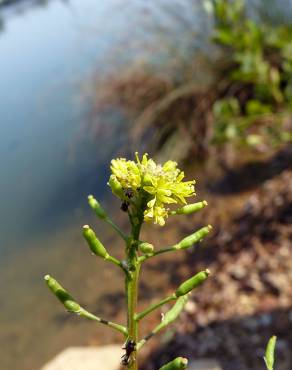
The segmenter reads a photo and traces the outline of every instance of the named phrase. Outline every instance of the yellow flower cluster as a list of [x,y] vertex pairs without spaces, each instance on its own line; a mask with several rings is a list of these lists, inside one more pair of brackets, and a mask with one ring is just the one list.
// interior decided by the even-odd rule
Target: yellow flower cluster
[[134,192],[134,196],[138,195],[142,190],[147,196],[147,207],[144,213],[144,217],[145,221],[152,221],[162,226],[165,224],[165,220],[168,215],[168,210],[165,205],[173,203],[186,204],[186,198],[194,195],[194,187],[195,181],[183,181],[184,177],[184,173],[177,168],[177,163],[173,161],[168,161],[161,165],[156,164],[153,159],[148,158],[148,154],[144,154],[141,161],[136,152],[136,162],[127,160],[124,158],[120,158],[112,160],[111,165],[112,174],[109,183],[113,191],[117,196],[118,192],[114,190],[112,184],[119,186],[125,190],[130,189]]

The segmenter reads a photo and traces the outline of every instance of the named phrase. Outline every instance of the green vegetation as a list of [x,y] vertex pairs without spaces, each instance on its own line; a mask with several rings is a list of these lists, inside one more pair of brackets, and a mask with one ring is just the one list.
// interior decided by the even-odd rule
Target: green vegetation
[[231,140],[257,147],[258,145],[276,146],[292,140],[292,131],[290,119],[292,104],[292,27],[285,25],[275,26],[256,21],[247,15],[245,0],[213,0],[211,8],[214,14],[215,26],[213,37],[213,41],[223,48],[224,55],[229,55],[230,61],[227,71],[226,87],[222,98],[216,101],[213,107],[213,112],[215,121],[214,138],[214,143],[222,143]]
[[[168,217],[178,217],[196,212],[207,205],[206,201],[187,205],[186,198],[194,196],[194,181],[184,181],[184,173],[177,168],[177,164],[172,161],[168,161],[162,165],[158,165],[144,153],[141,161],[136,153],[136,162],[120,158],[112,160],[111,165],[112,174],[108,183],[114,195],[118,197],[122,203],[121,209],[128,213],[131,231],[128,236],[112,221],[100,204],[91,194],[88,198],[89,204],[99,219],[113,227],[125,243],[125,260],[119,260],[109,254],[107,250],[88,225],[83,226],[83,235],[93,255],[97,256],[113,264],[121,269],[125,280],[125,292],[127,303],[127,322],[125,326],[97,317],[85,309],[50,275],[45,275],[45,280],[49,288],[68,311],[116,330],[124,336],[126,343],[122,363],[129,370],[138,370],[138,352],[151,338],[176,320],[184,308],[192,291],[203,283],[210,274],[209,270],[202,271],[180,284],[176,290],[169,296],[150,306],[142,312],[138,312],[138,284],[140,272],[143,262],[167,252],[175,252],[189,248],[203,239],[211,231],[211,226],[204,227],[170,247],[156,250],[153,245],[141,240],[140,235],[141,228],[144,222],[154,223],[163,227]],[[142,319],[157,309],[169,302],[176,302],[163,316],[160,323],[146,336],[140,338],[139,325]],[[176,370],[185,369],[188,361],[184,358],[178,357],[160,369],[163,370]],[[183,205],[175,210],[170,210],[169,204]]]
[[[111,74],[102,81],[98,81],[96,110],[103,112],[113,105],[118,107],[131,126],[130,131],[135,144],[147,142],[147,150],[168,149],[169,143],[178,143],[183,137],[187,138],[183,150],[179,154],[181,159],[195,156],[200,159],[206,159],[214,149],[220,152],[221,160],[224,153],[221,149],[226,143],[234,151],[243,145],[248,149],[254,149],[260,152],[268,152],[292,141],[292,26],[283,23],[279,25],[263,20],[254,13],[254,18],[248,13],[246,0],[205,0],[205,23],[213,26],[208,44],[203,48],[194,48],[203,38],[207,44],[206,34],[196,33],[190,26],[184,28],[180,37],[189,47],[182,58],[183,53],[170,37],[158,29],[156,39],[152,42],[155,50],[155,40],[165,51],[163,55],[168,55],[163,61],[163,67],[144,62],[140,64],[130,64],[115,74]],[[186,19],[175,11],[170,11],[171,3],[166,13],[171,24],[188,24]],[[189,4],[190,15],[198,16],[198,5]]]
[[276,336],[272,336],[274,337],[271,337],[267,345],[265,354],[264,359],[267,369],[268,370],[273,370],[274,368],[274,357],[276,342],[277,339]]

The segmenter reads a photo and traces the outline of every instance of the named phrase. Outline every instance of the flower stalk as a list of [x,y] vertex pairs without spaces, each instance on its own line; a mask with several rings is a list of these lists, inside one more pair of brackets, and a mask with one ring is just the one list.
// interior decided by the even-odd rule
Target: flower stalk
[[[195,195],[194,188],[195,181],[183,181],[184,174],[173,161],[168,161],[162,165],[158,165],[144,153],[141,160],[136,153],[136,161],[129,161],[123,158],[114,159],[111,163],[111,175],[108,183],[114,195],[118,197],[122,203],[121,209],[127,212],[131,226],[131,233],[127,235],[111,220],[102,206],[92,195],[88,195],[88,203],[98,218],[112,227],[125,242],[125,257],[122,262],[110,254],[91,228],[87,224],[83,228],[83,235],[92,253],[97,256],[119,267],[124,274],[127,309],[127,321],[126,326],[102,319],[85,310],[55,279],[48,275],[45,278],[48,287],[68,311],[112,328],[120,332],[126,338],[125,352],[121,363],[129,370],[138,370],[138,352],[148,340],[174,322],[183,310],[192,290],[196,288],[208,278],[209,274],[208,270],[201,271],[181,284],[171,295],[150,306],[138,314],[138,290],[139,276],[142,265],[146,260],[168,252],[183,250],[191,247],[208,235],[211,229],[210,225],[204,227],[170,247],[158,250],[150,243],[140,240],[140,232],[144,222],[152,222],[162,226],[166,223],[168,216],[188,215],[199,211],[207,205],[206,201],[187,205],[187,198]],[[174,305],[166,312],[161,321],[147,336],[140,338],[139,323],[149,314],[171,301],[175,301]],[[178,357],[159,370],[176,370],[185,369],[187,365],[187,359]],[[182,206],[173,211],[168,207],[177,204]]]

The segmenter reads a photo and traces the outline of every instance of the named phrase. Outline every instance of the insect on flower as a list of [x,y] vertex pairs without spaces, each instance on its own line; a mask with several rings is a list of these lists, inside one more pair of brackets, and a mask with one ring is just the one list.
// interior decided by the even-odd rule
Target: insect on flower
[[136,343],[132,340],[127,340],[127,341],[124,347],[123,348],[126,352],[122,357],[122,365],[126,366],[128,365],[130,361],[130,357],[133,352],[135,351],[136,347]]
[[125,201],[123,203],[122,201],[121,207],[120,207],[122,211],[127,212],[128,211],[129,203],[130,202]]
[[127,198],[130,199],[134,196],[134,191],[130,188],[128,188],[124,190],[124,193]]

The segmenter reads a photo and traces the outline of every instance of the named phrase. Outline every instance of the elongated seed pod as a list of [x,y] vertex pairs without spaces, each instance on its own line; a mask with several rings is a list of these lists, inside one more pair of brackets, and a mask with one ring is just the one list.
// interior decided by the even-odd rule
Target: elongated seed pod
[[145,242],[139,242],[138,247],[141,252],[145,254],[149,254],[153,253],[154,249],[154,246],[152,244]]
[[111,175],[109,179],[108,184],[111,188],[114,195],[115,195],[121,199],[124,200],[126,200],[125,193],[124,195],[124,190],[122,186],[118,180],[117,179],[115,175]]
[[175,321],[184,308],[188,298],[188,295],[184,295],[184,296],[179,297],[175,304],[174,305],[164,316],[162,321],[160,325],[162,327],[161,328],[166,326]]
[[46,275],[45,278],[44,278],[49,288],[63,305],[64,305],[67,310],[71,312],[78,313],[80,312],[81,308],[80,306],[74,299],[54,278],[49,275]]
[[182,283],[175,292],[175,295],[178,297],[182,296],[188,293],[201,284],[207,279],[210,274],[210,272],[207,268],[207,270],[199,272],[194,276]]
[[194,213],[200,210],[209,204],[206,203],[208,202],[204,200],[204,201],[191,204],[189,204],[172,212],[171,213],[171,214],[175,214],[180,215],[180,214],[187,215]]
[[274,357],[276,342],[277,338],[278,337],[275,336],[271,337],[267,345],[265,354],[264,359],[268,370],[273,370],[274,366]]
[[170,362],[165,365],[158,370],[182,370],[187,368],[188,360],[185,358],[181,357],[177,357],[177,358]]
[[95,255],[99,256],[104,259],[108,257],[109,255],[103,245],[96,236],[94,232],[88,225],[84,225],[83,228],[83,235],[87,242],[91,250]]
[[106,219],[107,217],[107,215],[105,211],[97,200],[91,195],[89,195],[88,198],[88,202],[90,206],[94,211],[99,218],[102,219]]
[[185,249],[190,247],[194,244],[200,241],[207,235],[208,235],[212,228],[211,224],[207,226],[200,229],[194,233],[181,240],[177,245],[177,249]]

